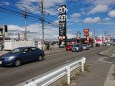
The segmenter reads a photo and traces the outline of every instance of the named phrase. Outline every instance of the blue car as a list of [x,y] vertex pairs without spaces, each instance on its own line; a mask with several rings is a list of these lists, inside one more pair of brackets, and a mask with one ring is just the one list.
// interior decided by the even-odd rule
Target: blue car
[[8,53],[1,56],[0,57],[0,64],[3,65],[15,66],[19,66],[23,64],[24,63],[30,62],[38,60],[40,61],[43,60],[45,55],[43,50],[40,49],[35,47],[21,47],[17,48],[9,52]]

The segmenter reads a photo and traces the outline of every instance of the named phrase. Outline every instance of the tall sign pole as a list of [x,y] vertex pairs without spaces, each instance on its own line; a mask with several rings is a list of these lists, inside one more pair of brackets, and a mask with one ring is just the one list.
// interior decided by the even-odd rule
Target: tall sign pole
[[84,36],[86,37],[86,41],[84,42],[89,43],[89,28],[85,28],[84,30],[83,28]]
[[66,10],[66,5],[60,5],[58,9],[59,13],[59,47],[65,47],[67,45],[67,41],[66,30],[66,14],[67,8]]

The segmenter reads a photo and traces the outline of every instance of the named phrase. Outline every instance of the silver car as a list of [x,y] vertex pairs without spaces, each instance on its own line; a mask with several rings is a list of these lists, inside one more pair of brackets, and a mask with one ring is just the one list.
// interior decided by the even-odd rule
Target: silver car
[[78,52],[83,50],[82,44],[74,44],[72,47],[72,52],[76,52],[77,51]]
[[83,49],[85,50],[89,50],[89,48],[90,48],[88,44],[83,44]]

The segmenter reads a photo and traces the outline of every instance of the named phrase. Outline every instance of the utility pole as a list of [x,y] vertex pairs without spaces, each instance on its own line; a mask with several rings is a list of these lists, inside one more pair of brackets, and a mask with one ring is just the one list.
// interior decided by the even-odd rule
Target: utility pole
[[23,3],[18,3],[23,7],[23,11],[24,21],[24,30],[25,28],[24,33],[24,40],[27,40],[27,32],[26,21],[28,14],[28,10],[24,5]]
[[24,11],[23,16],[24,16],[25,26],[24,36],[24,40],[27,40],[27,32],[26,23],[26,19],[28,15],[28,12],[26,11]]
[[3,43],[4,45],[5,37],[5,25],[3,23]]
[[43,0],[40,0],[40,6],[41,4],[40,8],[41,8],[42,20],[41,19],[42,23],[42,50],[44,50],[44,7]]
[[18,33],[18,39],[20,42],[20,33]]

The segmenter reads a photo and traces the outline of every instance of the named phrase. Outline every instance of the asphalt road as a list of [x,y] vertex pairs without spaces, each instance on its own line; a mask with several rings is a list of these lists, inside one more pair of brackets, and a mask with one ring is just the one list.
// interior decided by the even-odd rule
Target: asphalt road
[[81,52],[76,52],[66,51],[62,49],[60,49],[60,52],[46,53],[46,57],[45,55],[46,59],[44,61],[34,62],[20,66],[21,67],[0,67],[0,86],[13,86],[20,83],[33,77],[37,76],[55,68],[63,65],[69,62],[74,61],[74,60],[82,57],[86,57],[87,58],[87,62],[88,64],[92,64],[95,63],[98,58],[101,58],[99,57],[98,57],[97,53],[99,53],[104,50],[108,49],[108,47],[106,46],[102,47],[98,47],[92,48],[90,50],[86,50]]

